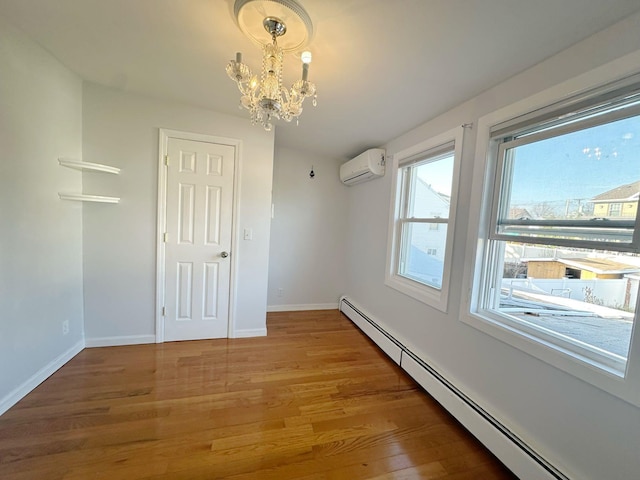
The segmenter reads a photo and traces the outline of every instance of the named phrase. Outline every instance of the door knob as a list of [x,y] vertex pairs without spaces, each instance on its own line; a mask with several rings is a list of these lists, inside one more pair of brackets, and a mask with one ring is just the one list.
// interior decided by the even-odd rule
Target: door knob
[[223,258],[227,258],[229,255],[229,253],[225,251],[221,252],[220,256]]

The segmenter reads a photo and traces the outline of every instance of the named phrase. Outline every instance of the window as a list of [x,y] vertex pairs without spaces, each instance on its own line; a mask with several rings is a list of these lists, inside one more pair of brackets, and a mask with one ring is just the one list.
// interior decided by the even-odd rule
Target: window
[[613,217],[617,217],[621,215],[622,206],[621,203],[611,203],[609,207],[609,216]]
[[[488,167],[492,173],[483,187],[493,195],[483,203],[485,227],[481,228],[481,249],[477,262],[471,311],[478,316],[544,347],[538,351],[544,359],[548,348],[619,377],[625,376],[636,312],[640,271],[640,231],[637,227],[637,200],[640,188],[640,84],[637,78],[585,94],[490,127]],[[621,216],[622,199],[631,199],[633,216]]]
[[[400,240],[398,275],[437,289],[441,289],[444,271],[444,258],[429,259],[424,255],[437,257],[438,247],[441,251],[445,250],[449,215],[454,154],[451,146],[446,146],[443,152],[423,159],[400,168],[401,212],[398,224]],[[433,225],[444,228],[435,230]]]
[[461,128],[393,155],[394,192],[392,214],[390,221],[386,284],[441,310],[446,311],[453,236],[453,225],[462,133]]

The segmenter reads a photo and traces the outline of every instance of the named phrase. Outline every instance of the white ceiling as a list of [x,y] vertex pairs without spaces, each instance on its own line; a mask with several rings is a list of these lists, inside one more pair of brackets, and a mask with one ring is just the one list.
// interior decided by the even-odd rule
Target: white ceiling
[[[318,86],[318,106],[314,109],[308,100],[298,125],[277,123],[276,144],[345,159],[367,148],[380,145],[640,9],[639,0],[300,0],[314,22],[315,34],[309,47],[314,56],[309,78]],[[256,71],[261,66],[259,49],[241,34],[232,17],[233,0],[0,0],[0,13],[57,57],[60,61],[83,78],[99,84],[161,98],[172,99],[234,115],[249,117],[247,111],[238,109],[239,93],[223,69],[238,50],[243,52],[245,61]],[[299,60],[290,54],[285,60],[285,84],[290,85],[300,74]]]

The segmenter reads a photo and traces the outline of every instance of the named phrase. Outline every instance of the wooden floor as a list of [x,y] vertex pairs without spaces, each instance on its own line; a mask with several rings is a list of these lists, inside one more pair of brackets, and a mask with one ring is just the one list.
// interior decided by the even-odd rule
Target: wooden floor
[[163,344],[86,349],[0,418],[0,476],[1,480],[176,479],[192,480],[235,479],[291,479],[314,480],[343,479],[511,479],[516,478],[364,336],[346,317],[336,311],[268,314],[268,336],[261,338],[167,343]]

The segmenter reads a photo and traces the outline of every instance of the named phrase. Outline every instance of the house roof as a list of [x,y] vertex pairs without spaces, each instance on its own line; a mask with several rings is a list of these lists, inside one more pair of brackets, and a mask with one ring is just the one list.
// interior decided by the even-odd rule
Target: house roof
[[522,260],[529,262],[550,262],[555,261],[571,267],[592,272],[598,274],[625,274],[637,272],[640,272],[640,267],[618,262],[610,259],[598,258],[588,258],[578,258],[564,259],[560,258],[554,259],[555,258],[534,259]]
[[640,192],[640,181],[635,182],[620,186],[593,197],[592,202],[602,202],[616,200],[624,201],[625,200],[638,200]]
[[418,184],[422,186],[430,191],[446,205],[449,206],[450,204],[451,197],[450,196],[443,193],[441,193],[437,191],[428,183],[423,179],[419,177],[416,179],[418,180]]
[[509,209],[509,214],[508,218],[515,219],[533,219],[533,215],[525,208],[517,207],[513,207]]

